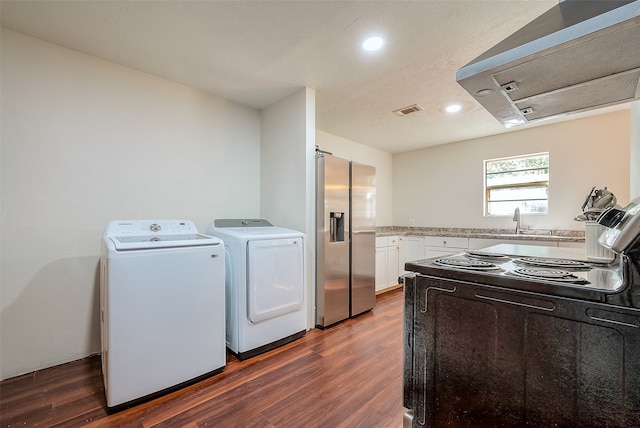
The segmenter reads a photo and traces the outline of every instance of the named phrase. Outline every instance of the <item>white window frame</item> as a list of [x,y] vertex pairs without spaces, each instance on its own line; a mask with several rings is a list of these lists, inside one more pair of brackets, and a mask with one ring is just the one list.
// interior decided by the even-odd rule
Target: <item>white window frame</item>
[[[512,208],[519,207],[521,214],[547,215],[549,210],[548,199],[550,168],[550,159],[549,152],[542,152],[530,154],[506,157],[502,158],[488,159],[484,161],[484,216],[502,216],[511,215],[513,214],[504,212],[496,214],[490,212],[490,202],[514,202],[510,204]],[[539,180],[520,182],[517,180],[500,184],[489,186],[489,176],[496,173],[488,172],[488,165],[493,162],[500,162],[540,157],[546,155],[547,159],[546,175],[541,173]],[[491,199],[491,191],[509,189],[525,188],[528,187],[544,187],[545,191],[545,197],[513,199]],[[546,211],[531,211],[526,203],[535,201],[546,201]],[[546,168],[538,168],[528,169],[514,169],[513,172],[521,172],[544,169]]]

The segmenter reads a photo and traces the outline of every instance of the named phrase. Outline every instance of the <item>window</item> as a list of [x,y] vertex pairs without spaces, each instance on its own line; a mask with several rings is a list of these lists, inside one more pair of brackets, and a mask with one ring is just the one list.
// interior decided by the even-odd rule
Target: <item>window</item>
[[549,161],[549,153],[540,153],[523,156],[488,160],[485,161],[485,193],[486,197],[485,210],[485,215],[512,215],[515,208],[519,208],[521,213],[530,213],[544,214],[548,213]]

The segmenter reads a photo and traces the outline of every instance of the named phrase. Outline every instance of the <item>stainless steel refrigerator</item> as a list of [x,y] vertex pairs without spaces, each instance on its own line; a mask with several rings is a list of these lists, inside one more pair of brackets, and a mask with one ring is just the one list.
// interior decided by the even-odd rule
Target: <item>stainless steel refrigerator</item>
[[342,159],[319,151],[316,156],[316,200],[317,204],[316,219],[317,230],[316,245],[316,326],[325,327],[372,309],[375,303],[375,168],[370,166]]

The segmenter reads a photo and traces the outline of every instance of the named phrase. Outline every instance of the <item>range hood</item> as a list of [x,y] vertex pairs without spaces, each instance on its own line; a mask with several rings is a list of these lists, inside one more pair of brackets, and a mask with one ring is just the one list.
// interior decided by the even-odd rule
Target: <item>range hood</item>
[[476,100],[503,124],[508,127],[632,101],[640,98],[640,0],[630,1],[604,0],[599,1],[581,0],[564,0],[545,13],[457,71],[456,79]]

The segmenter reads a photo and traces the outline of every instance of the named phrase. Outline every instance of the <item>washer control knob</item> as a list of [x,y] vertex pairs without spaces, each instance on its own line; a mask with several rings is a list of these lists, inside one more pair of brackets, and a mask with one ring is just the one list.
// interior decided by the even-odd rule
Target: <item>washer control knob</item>
[[154,223],[149,226],[149,229],[154,232],[157,232],[161,230],[161,226],[158,224]]

